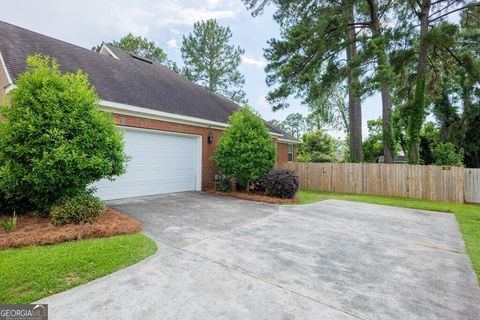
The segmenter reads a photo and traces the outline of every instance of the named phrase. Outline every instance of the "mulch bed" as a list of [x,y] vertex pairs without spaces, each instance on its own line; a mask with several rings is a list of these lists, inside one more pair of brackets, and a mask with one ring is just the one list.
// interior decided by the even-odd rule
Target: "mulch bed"
[[225,196],[229,196],[245,200],[277,204],[280,203],[298,203],[300,199],[296,198],[290,199],[285,199],[267,196],[265,194],[257,192],[242,192],[238,191],[226,192],[221,192],[214,190],[208,190],[209,193],[219,195]]
[[[54,226],[51,222],[51,218],[42,218],[31,215],[17,215],[17,226],[16,231],[6,233],[4,229],[0,227],[0,249],[15,247],[23,247],[31,245],[45,245],[75,240],[104,237],[116,235],[135,233],[141,231],[142,227],[141,223],[134,219],[108,208],[106,214],[95,222],[82,224],[69,224],[61,226]],[[0,219],[6,220],[4,216],[0,216]]]

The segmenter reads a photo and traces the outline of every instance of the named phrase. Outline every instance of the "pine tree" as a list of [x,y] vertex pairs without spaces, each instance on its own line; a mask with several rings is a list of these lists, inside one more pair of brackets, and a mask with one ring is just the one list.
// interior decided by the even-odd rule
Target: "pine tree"
[[238,103],[246,103],[246,95],[243,90],[243,86],[245,82],[244,76],[238,70],[244,50],[237,46],[229,44],[232,37],[231,29],[219,25],[216,20],[208,20],[206,21],[196,22],[192,33],[183,37],[181,51],[185,66],[182,70],[183,75],[190,80],[195,82],[203,86],[208,90],[212,92],[226,97]]

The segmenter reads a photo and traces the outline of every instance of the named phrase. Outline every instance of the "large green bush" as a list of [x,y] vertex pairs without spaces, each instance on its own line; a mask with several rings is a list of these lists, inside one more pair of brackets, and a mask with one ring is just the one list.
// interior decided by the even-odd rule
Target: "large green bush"
[[225,132],[219,142],[215,153],[213,157],[222,175],[236,178],[238,185],[248,187],[250,183],[258,179],[274,167],[276,152],[269,132],[260,117],[253,113],[249,108],[245,107],[232,114],[229,121],[230,125]]
[[0,192],[8,202],[25,205],[26,201],[36,210],[43,212],[60,199],[78,194],[86,189],[88,185],[103,178],[109,178],[124,173],[127,158],[123,150],[122,134],[115,126],[111,116],[98,109],[99,98],[89,83],[87,76],[81,72],[61,74],[56,60],[38,55],[27,58],[27,70],[16,79],[16,88],[11,93],[11,105],[0,107],[0,113],[7,119],[0,122]]
[[452,143],[445,143],[443,144],[439,144],[434,148],[432,153],[435,160],[435,164],[437,165],[460,166],[464,165],[462,163],[464,155],[463,148],[457,151],[455,147]]
[[298,161],[303,162],[313,162],[317,163],[326,162],[336,162],[335,149],[335,142],[333,138],[326,132],[322,130],[313,131],[307,132],[302,136],[301,141],[302,141],[298,148]]

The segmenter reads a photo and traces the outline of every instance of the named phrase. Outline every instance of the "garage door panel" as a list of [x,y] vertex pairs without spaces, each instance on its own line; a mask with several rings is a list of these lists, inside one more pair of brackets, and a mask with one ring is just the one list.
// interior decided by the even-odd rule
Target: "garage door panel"
[[176,192],[196,190],[199,178],[200,144],[199,138],[195,136],[167,134],[167,133],[126,129],[124,137],[125,143],[125,151],[131,158],[127,166],[127,173],[113,181],[103,180],[93,184],[97,189],[97,195],[104,200],[116,199]]

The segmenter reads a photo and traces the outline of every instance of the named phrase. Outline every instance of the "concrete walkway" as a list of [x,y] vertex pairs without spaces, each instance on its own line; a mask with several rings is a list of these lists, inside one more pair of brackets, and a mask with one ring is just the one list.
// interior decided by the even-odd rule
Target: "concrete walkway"
[[250,202],[200,193],[181,193],[113,202],[111,207],[137,218],[144,224],[145,233],[157,241],[159,248],[157,254],[135,265],[87,284],[42,300],[49,305],[51,319],[333,319],[480,319],[480,291],[454,215],[333,200],[302,206],[279,206]]

